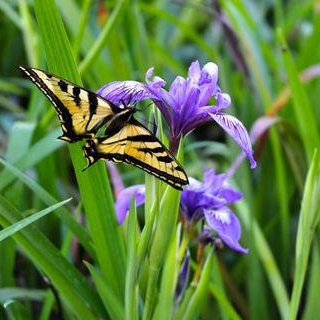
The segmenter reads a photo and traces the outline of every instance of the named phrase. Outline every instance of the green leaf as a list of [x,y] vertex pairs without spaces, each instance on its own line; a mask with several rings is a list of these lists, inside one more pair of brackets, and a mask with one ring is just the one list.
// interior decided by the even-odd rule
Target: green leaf
[[[107,282],[119,299],[123,296],[125,268],[124,247],[123,241],[120,235],[114,211],[112,194],[105,167],[102,162],[99,162],[82,173],[81,170],[84,166],[84,160],[80,149],[81,143],[75,144],[70,144],[69,148],[78,183],[82,201],[85,209],[92,238],[96,251],[96,256],[104,276]],[[63,26],[62,20],[54,1],[50,0],[35,0],[34,2],[38,27],[45,51],[48,65],[50,71],[62,76],[75,83],[81,84],[79,73],[77,71],[70,44]],[[114,277],[115,273],[119,276]]]
[[16,299],[27,300],[42,301],[45,295],[45,291],[44,290],[36,289],[13,288],[1,288],[0,291],[0,301],[3,302],[7,301],[7,300],[11,299],[18,300]]
[[139,320],[138,313],[138,274],[137,251],[138,244],[137,233],[138,225],[136,208],[134,199],[132,196],[130,210],[128,219],[127,238],[128,251],[127,256],[127,261],[125,291],[125,319],[130,320]]
[[67,203],[72,199],[70,198],[68,199],[51,206],[32,215],[0,231],[0,242],[29,225],[34,222],[43,217],[49,213],[57,209]]
[[306,302],[305,307],[303,311],[303,317],[300,318],[304,320],[312,319],[316,319],[318,315],[319,309],[319,302],[318,298],[320,295],[320,288],[318,284],[320,283],[320,252],[319,243],[315,238],[314,244],[312,250],[312,254],[310,255],[311,261],[310,269],[308,282],[306,286],[305,285],[306,291]]
[[117,299],[117,298],[110,289],[103,276],[99,270],[93,266],[88,263],[85,263],[91,274],[98,291],[107,310],[109,314],[111,319],[117,320],[121,320],[124,319],[124,310],[122,302]]
[[315,231],[320,219],[320,153],[316,150],[312,159],[311,165],[309,169],[305,185],[305,188],[302,201],[298,227],[296,240],[295,265],[294,282],[290,304],[290,308],[289,319],[296,319],[298,310],[301,302],[301,295],[306,273],[307,271],[310,251]]
[[109,34],[117,20],[119,15],[120,15],[123,7],[126,0],[119,0],[121,1],[117,1],[117,4],[110,17],[101,32],[98,39],[95,42],[88,53],[85,58],[81,63],[79,67],[80,72],[83,73],[87,71],[91,64],[93,64],[96,58],[104,46],[108,37]]
[[[49,133],[43,138],[30,147],[21,157],[14,162],[15,166],[21,170],[25,170],[34,165],[51,153],[59,148],[61,148],[63,144],[61,143],[57,143],[56,138],[59,134],[60,128]],[[15,176],[8,170],[3,170],[0,174],[0,192],[5,188],[11,183],[15,180]],[[23,138],[20,139],[23,140]]]
[[184,316],[185,320],[191,319],[190,320],[199,318],[202,309],[201,309],[205,302],[207,298],[209,287],[211,273],[212,261],[212,249],[208,255],[206,261],[204,265],[201,273],[201,277],[199,282],[196,286],[195,290],[189,302],[186,310]]
[[311,106],[310,101],[300,80],[299,77],[295,62],[290,52],[287,44],[280,30],[278,32],[279,41],[282,48],[282,56],[286,70],[287,74],[294,105],[294,111],[301,137],[304,143],[308,160],[311,161],[313,155],[314,149],[320,146],[320,139],[317,122],[315,121],[314,112]]
[[172,318],[175,299],[175,293],[177,286],[178,279],[179,273],[179,269],[181,266],[179,259],[179,244],[180,240],[181,226],[179,226],[176,231],[172,240],[170,244],[169,251],[167,255],[165,263],[162,274],[161,284],[156,313],[156,317],[159,319],[168,319]]
[[[86,249],[90,255],[94,257],[95,253],[94,252],[91,244],[91,240],[82,226],[76,222],[72,215],[68,210],[64,208],[59,208],[56,212],[61,220],[65,223],[76,236],[79,241]],[[16,176],[32,190],[45,204],[51,206],[58,201],[52,196],[37,183],[28,176],[24,174],[13,166],[0,158],[0,163],[2,164],[11,172]]]
[[[78,318],[96,319],[97,315],[103,317],[107,316],[99,298],[80,273],[52,244],[35,226],[29,224],[28,228],[22,229],[18,232],[13,234],[12,237],[37,268],[47,276],[60,294],[63,301]],[[4,227],[8,227],[22,220],[22,215],[4,198],[0,196],[0,224]]]
[[249,209],[244,202],[240,202],[235,205],[240,215],[241,221],[243,223],[247,230],[251,230],[253,239],[255,246],[256,250],[263,265],[273,293],[275,299],[278,307],[279,312],[284,319],[289,313],[289,301],[288,296],[284,282],[282,278],[278,267],[277,262],[267,241],[260,227],[254,217],[248,215]]
[[32,319],[29,308],[28,310],[26,306],[26,305],[20,302],[20,301],[9,300],[4,303],[4,307],[9,320],[27,320]]
[[11,129],[8,144],[6,155],[6,159],[10,162],[13,162],[25,156],[29,151],[30,146],[32,137],[35,129],[35,123],[29,123],[16,121],[13,125]]

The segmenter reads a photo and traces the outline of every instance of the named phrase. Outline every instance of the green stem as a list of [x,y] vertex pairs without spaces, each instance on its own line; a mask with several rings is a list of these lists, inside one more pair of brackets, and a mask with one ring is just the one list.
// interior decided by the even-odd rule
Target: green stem
[[157,298],[157,285],[160,268],[156,268],[150,267],[149,269],[149,273],[147,290],[145,306],[143,317],[143,320],[148,320],[152,318],[152,314],[154,310],[155,302]]

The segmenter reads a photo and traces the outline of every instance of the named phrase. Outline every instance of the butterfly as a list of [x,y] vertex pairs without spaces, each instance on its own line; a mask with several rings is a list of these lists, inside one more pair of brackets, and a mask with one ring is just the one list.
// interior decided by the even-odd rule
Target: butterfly
[[[78,86],[66,80],[42,70],[26,67],[19,68],[36,84],[53,105],[57,113],[63,133],[59,138],[70,143],[85,139],[87,144],[82,148],[89,167],[99,159],[104,159],[116,162],[121,162],[134,165],[164,181],[176,189],[182,190],[183,186],[189,183],[187,175],[182,167],[168,149],[141,123],[134,118],[135,108],[124,104],[116,105],[93,92]],[[103,135],[96,135],[102,127],[106,127]]]

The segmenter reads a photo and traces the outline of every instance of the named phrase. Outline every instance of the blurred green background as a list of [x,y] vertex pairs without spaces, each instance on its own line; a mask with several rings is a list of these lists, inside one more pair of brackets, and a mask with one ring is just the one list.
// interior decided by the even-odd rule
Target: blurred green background
[[[78,83],[79,75],[74,72],[76,65],[85,87],[96,90],[110,81],[129,79],[144,81],[145,73],[153,65],[156,74],[167,80],[168,85],[178,75],[186,76],[189,64],[196,59],[202,64],[213,60],[219,67],[219,86],[232,97],[232,106],[225,111],[235,116],[249,129],[258,118],[267,115],[277,117],[278,121],[258,139],[254,147],[258,167],[253,171],[245,161],[233,178],[233,183],[245,197],[234,209],[242,224],[242,245],[250,249],[249,255],[241,255],[226,249],[215,254],[208,291],[199,311],[198,319],[315,319],[319,317],[320,276],[319,237],[319,157],[315,150],[319,147],[320,49],[320,2],[316,0],[300,1],[295,0],[157,1],[89,1],[64,0],[50,1],[0,0],[0,157],[6,161],[0,163],[0,225],[4,228],[23,218],[72,196],[72,204],[57,210],[57,215],[50,214],[12,237],[5,233],[0,245],[0,319],[63,319],[60,303],[69,305],[63,316],[68,319],[80,317],[115,318],[109,308],[106,312],[99,297],[111,299],[102,286],[97,290],[89,284],[98,271],[87,270],[82,260],[98,261],[101,266],[108,247],[94,248],[107,233],[99,228],[99,220],[89,219],[89,232],[84,221],[82,200],[87,213],[91,201],[96,207],[103,197],[90,176],[78,187],[66,143],[55,140],[60,133],[54,110],[34,85],[23,77],[17,66],[22,65],[43,68]],[[216,125],[212,123],[198,129],[187,137],[184,148],[184,166],[189,176],[201,179],[203,170],[214,167],[219,172],[226,171],[241,151]],[[125,186],[143,182],[144,173],[136,168],[119,165]],[[85,165],[77,145],[69,148],[77,173]],[[117,251],[105,257],[105,265],[116,259]],[[73,297],[72,288],[78,291],[86,306]],[[61,301],[52,286],[65,291]],[[98,169],[93,175],[101,176],[100,180],[107,181],[106,173],[100,175]],[[60,272],[62,277],[52,281],[49,276]],[[82,245],[72,243],[74,234]],[[63,38],[61,18],[66,31]],[[111,193],[109,185],[103,189]],[[117,271],[116,263],[111,270]]]

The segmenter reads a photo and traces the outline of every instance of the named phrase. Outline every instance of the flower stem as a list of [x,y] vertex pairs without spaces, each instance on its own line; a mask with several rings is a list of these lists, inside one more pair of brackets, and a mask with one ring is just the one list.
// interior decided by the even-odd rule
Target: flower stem
[[178,257],[179,257],[179,262],[180,264],[183,260],[185,256],[188,246],[190,239],[190,233],[189,228],[184,228],[183,236],[181,241],[181,245],[180,245]]

